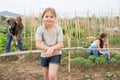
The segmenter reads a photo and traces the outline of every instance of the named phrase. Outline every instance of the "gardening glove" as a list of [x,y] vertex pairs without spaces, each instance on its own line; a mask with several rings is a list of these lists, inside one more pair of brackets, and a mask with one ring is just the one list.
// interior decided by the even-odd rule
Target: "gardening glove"
[[16,35],[15,37],[14,35],[13,38],[16,42],[17,38]]

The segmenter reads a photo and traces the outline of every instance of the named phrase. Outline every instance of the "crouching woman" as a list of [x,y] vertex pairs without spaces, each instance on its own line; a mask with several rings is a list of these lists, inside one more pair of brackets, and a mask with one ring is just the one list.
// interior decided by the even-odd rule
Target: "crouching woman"
[[[101,49],[105,47],[106,48],[110,47],[109,46],[108,37],[107,39],[107,34],[105,33],[101,33],[99,38],[92,43],[89,47],[88,51],[87,52],[88,54],[93,55],[97,57],[101,56],[99,55],[104,55],[106,58],[109,63],[110,61],[110,54],[108,50],[106,49]],[[93,51],[92,49],[93,47]],[[95,49],[97,50],[94,50]]]

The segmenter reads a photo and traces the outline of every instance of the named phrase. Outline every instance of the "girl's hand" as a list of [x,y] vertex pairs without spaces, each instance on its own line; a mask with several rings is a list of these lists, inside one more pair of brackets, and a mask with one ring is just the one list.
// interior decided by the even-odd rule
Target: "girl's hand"
[[55,48],[51,47],[46,51],[45,56],[47,57],[51,57],[53,53],[54,49]]
[[54,50],[53,55],[57,55],[60,54],[60,50],[56,51],[55,52]]

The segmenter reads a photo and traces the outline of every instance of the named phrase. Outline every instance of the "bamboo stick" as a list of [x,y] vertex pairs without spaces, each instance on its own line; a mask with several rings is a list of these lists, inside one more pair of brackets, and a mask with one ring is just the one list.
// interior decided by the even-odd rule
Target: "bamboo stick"
[[[102,49],[96,48],[90,48],[76,47],[70,47],[70,43],[69,45],[69,48],[63,48],[60,50],[68,50],[69,53],[69,58],[70,56],[70,52],[69,51],[72,50],[120,50],[120,48],[100,48]],[[28,50],[26,51],[18,51],[6,53],[2,53],[1,52],[0,57],[5,56],[18,55],[22,54],[35,53],[41,53],[43,51],[39,50]],[[68,40],[68,42],[69,42],[69,41]]]
[[[71,59],[70,50],[68,50],[68,80],[72,79],[71,78],[71,73],[70,75],[71,71],[70,72],[71,65],[71,60],[70,62]],[[71,41],[70,28],[70,24],[68,24],[67,28],[68,26],[68,33],[67,38],[68,40],[67,39],[68,43],[68,48],[72,47],[71,46]]]
[[[68,50],[68,80],[72,79],[71,78],[71,73],[70,75],[71,71],[70,72],[71,65],[71,60],[70,62],[71,59],[70,50]],[[68,40],[68,46],[70,49],[70,37]]]

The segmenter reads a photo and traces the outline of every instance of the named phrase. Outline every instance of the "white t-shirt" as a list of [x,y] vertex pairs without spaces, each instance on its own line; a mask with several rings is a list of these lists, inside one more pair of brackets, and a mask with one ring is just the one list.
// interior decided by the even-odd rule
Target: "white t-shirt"
[[[63,43],[63,35],[62,28],[59,26],[54,26],[54,28],[52,32],[48,32],[45,27],[44,25],[37,28],[36,36],[36,40],[42,40],[43,44],[47,46],[52,46],[57,44],[57,43],[62,41]],[[45,51],[44,50],[41,54],[42,57],[46,57],[44,55]],[[61,55],[61,52],[60,53]]]

